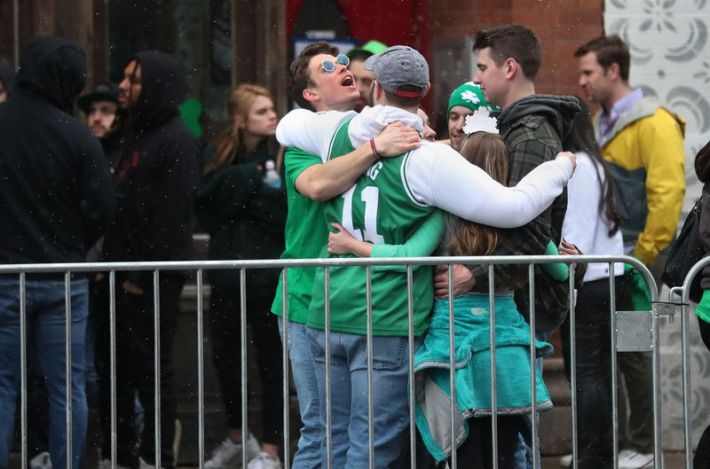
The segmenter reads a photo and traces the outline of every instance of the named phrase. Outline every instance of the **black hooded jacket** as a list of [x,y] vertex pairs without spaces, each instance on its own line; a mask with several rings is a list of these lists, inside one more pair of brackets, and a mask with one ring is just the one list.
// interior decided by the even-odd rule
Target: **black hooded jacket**
[[[499,117],[498,126],[508,148],[510,160],[508,185],[515,185],[533,169],[543,162],[553,159],[563,148],[562,143],[570,132],[574,118],[581,109],[578,98],[571,96],[560,96],[535,94],[520,99],[504,110]],[[542,254],[547,243],[544,238],[559,243],[566,206],[566,191],[557,198],[550,209],[540,216],[548,219],[546,226],[539,226],[537,232],[540,244],[544,241],[542,252],[537,248],[523,254]],[[529,224],[520,230],[533,229]]]
[[[703,257],[710,255],[710,140],[697,152],[694,162],[694,169],[699,180],[703,185],[700,203],[699,228],[699,236],[700,242],[703,248]],[[701,288],[704,290],[710,289],[710,266],[703,267],[700,283]]]
[[[519,99],[503,111],[499,117],[498,127],[509,151],[509,186],[515,185],[534,168],[546,161],[552,160],[563,148],[561,143],[570,132],[573,119],[581,109],[578,98],[571,96],[556,96],[535,94]],[[525,226],[507,231],[504,240],[493,255],[543,255],[550,240],[559,245],[567,202],[567,195],[565,190],[549,208]],[[536,268],[536,310],[539,314],[536,325],[539,330],[551,330],[560,324],[567,311],[569,290],[566,282],[554,282],[542,274],[539,263]],[[527,278],[527,269],[498,265],[495,269],[496,275],[496,285],[512,285],[517,278]],[[523,314],[528,314],[527,289],[517,289],[516,294],[516,303]],[[478,284],[487,284],[487,270],[481,267],[472,269]]]
[[[198,179],[197,167],[199,151],[198,143],[180,120],[178,106],[184,99],[186,91],[186,73],[179,58],[157,51],[146,51],[135,56],[141,67],[141,90],[137,104],[128,110],[127,121],[128,130],[115,168],[114,179],[118,200],[115,223],[105,237],[103,259],[113,261],[149,261],[190,260],[192,251],[193,199]],[[148,280],[149,276],[141,275],[133,281]]]
[[12,97],[0,107],[0,222],[0,263],[81,262],[85,260],[86,251],[99,237],[112,219],[115,200],[109,172],[101,147],[86,125],[69,114],[72,105],[85,83],[85,57],[82,50],[64,39],[55,37],[33,38],[24,50]]
[[581,110],[578,97],[572,96],[564,96],[535,94],[520,99],[504,110],[499,117],[498,126],[502,133],[507,131],[511,126],[517,123],[524,124],[533,128],[545,121],[554,129],[560,140],[564,141],[571,130],[572,120]]
[[0,58],[0,81],[3,85],[9,97],[12,93],[13,84],[15,76],[15,71],[13,66],[9,62],[2,58]]

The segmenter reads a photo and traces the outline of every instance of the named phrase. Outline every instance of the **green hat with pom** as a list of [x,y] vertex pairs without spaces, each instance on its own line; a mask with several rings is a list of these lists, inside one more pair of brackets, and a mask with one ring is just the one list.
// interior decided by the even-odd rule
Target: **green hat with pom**
[[486,109],[493,112],[497,112],[501,109],[497,106],[491,105],[486,99],[482,89],[477,85],[472,82],[466,82],[455,89],[451,94],[447,110],[447,119],[453,106],[463,106],[475,112],[477,109]]

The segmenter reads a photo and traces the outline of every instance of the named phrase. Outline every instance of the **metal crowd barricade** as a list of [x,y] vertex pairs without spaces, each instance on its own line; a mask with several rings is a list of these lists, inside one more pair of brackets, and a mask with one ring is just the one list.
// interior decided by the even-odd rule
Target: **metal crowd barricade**
[[[691,286],[694,280],[702,271],[706,267],[710,264],[710,258],[706,257],[695,264],[690,270],[686,276],[682,286],[671,288],[669,293],[670,305],[680,307],[682,347],[681,346],[682,368],[683,406],[684,451],[684,464],[686,469],[692,469],[693,465],[693,436],[692,432],[691,393],[691,369],[689,345],[689,318],[691,310],[690,307],[690,294]],[[674,295],[680,295],[680,302],[673,302]]]
[[[280,269],[282,273],[284,325],[288,323],[288,267],[312,267],[325,269],[325,353],[326,449],[328,468],[332,467],[332,425],[330,359],[330,268],[359,265],[366,270],[366,290],[363,295],[367,305],[367,364],[369,467],[375,468],[373,390],[372,267],[386,265],[406,266],[408,317],[409,368],[408,377],[410,390],[414,389],[413,266],[448,265],[449,279],[456,264],[487,266],[489,283],[490,371],[491,426],[493,454],[497,455],[497,429],[494,265],[528,265],[530,319],[531,412],[533,454],[539,454],[536,384],[535,313],[535,265],[561,262],[569,264],[572,425],[573,467],[577,468],[577,418],[574,286],[575,280],[575,263],[607,263],[611,273],[616,262],[630,264],[642,274],[650,289],[652,305],[647,344],[632,344],[627,337],[621,347],[618,342],[617,315],[614,297],[616,278],[609,276],[611,337],[614,467],[618,460],[618,421],[616,383],[616,351],[638,349],[652,352],[655,468],[662,468],[660,393],[661,388],[658,325],[658,289],[649,270],[636,259],[625,256],[514,256],[334,259],[102,263],[39,264],[0,265],[0,275],[15,274],[20,278],[21,382],[21,453],[22,467],[27,467],[27,324],[25,297],[25,278],[30,273],[63,273],[65,278],[66,328],[66,387],[71,390],[71,299],[70,282],[72,273],[109,272],[109,282],[111,442],[111,464],[115,467],[117,459],[116,354],[116,273],[127,271],[153,271],[154,332],[155,428],[156,467],[161,466],[160,441],[160,273],[168,271],[196,271],[197,295],[196,313],[197,317],[198,436],[199,468],[205,463],[204,364],[204,333],[203,328],[204,270],[239,270],[242,374],[242,435],[245,442],[248,434],[247,329],[246,318],[246,271],[252,269]],[[449,333],[451,406],[450,410],[452,451],[449,466],[453,469],[459,467],[456,455],[454,414],[459,413],[456,407],[455,364],[454,310],[453,302],[449,301]],[[284,468],[290,467],[289,374],[288,347],[283,347],[284,443]],[[411,467],[416,467],[415,395],[410,391],[408,404],[410,429],[409,436]],[[683,328],[684,398],[688,396],[690,378],[687,368],[687,352],[686,289],[683,293]],[[67,466],[71,468],[71,425],[72,417],[71,398],[67,395],[66,415],[67,431]],[[686,433],[686,451],[689,455],[688,405],[685,401]],[[703,262],[692,269],[685,286],[701,267],[710,262]],[[282,342],[288,344],[289,327],[283,327]],[[533,457],[533,468],[540,469],[540,460]],[[448,287],[449,298],[453,298],[453,286],[450,281]],[[244,450],[242,456],[243,467],[247,466],[247,456]],[[493,458],[493,467],[498,468],[497,458]],[[626,326],[635,328],[632,320]]]

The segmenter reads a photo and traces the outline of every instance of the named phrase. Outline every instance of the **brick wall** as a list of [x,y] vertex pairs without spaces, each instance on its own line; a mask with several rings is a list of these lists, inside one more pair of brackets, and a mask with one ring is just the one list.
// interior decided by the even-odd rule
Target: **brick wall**
[[594,37],[601,35],[603,31],[603,0],[443,0],[430,3],[430,38],[452,38],[470,36],[477,30],[512,22],[518,23],[531,28],[539,37],[543,46],[543,66],[537,81],[537,91],[541,93],[564,94],[578,94],[576,64],[573,53],[579,45]]

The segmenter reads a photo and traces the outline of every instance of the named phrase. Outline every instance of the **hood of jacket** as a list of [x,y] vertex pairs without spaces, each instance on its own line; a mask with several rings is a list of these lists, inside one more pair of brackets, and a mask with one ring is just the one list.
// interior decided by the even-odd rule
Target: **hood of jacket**
[[12,94],[13,83],[15,78],[15,71],[14,66],[4,59],[0,57],[0,81],[3,85],[8,95],[11,96]]
[[23,51],[20,63],[20,67],[15,79],[15,90],[19,93],[28,93],[41,97],[64,111],[71,112],[74,102],[86,84],[86,61],[84,51],[80,48],[66,39],[58,37],[45,36],[32,38]]
[[[660,101],[655,97],[651,96],[645,96],[635,104],[628,110],[620,115],[614,125],[605,136],[602,146],[603,147],[610,142],[628,126],[639,120],[653,116],[659,109],[663,108],[677,121],[683,135],[685,137],[685,121],[667,107],[662,105]],[[602,141],[599,134],[600,130],[599,121],[603,110],[599,110],[594,118],[596,136],[598,141]]]
[[498,122],[498,127],[502,132],[509,126],[523,118],[531,115],[544,117],[555,129],[561,140],[565,138],[571,129],[573,118],[582,110],[578,98],[574,96],[562,96],[534,94],[517,100],[500,114]]
[[138,53],[132,60],[136,60],[141,66],[141,91],[138,101],[132,111],[132,120],[135,127],[141,129],[151,128],[159,125],[171,118],[179,115],[178,105],[184,101],[187,91],[187,75],[182,61],[179,57],[159,51],[152,50]]
[[706,183],[710,182],[710,141],[708,141],[698,152],[695,158],[694,163],[694,167],[696,174],[701,183]]
[[417,115],[398,107],[377,105],[373,107],[366,107],[358,114],[353,118],[348,129],[352,144],[356,147],[366,142],[370,139],[376,136],[390,124],[396,122],[400,122],[406,126],[413,128],[421,133],[424,129],[422,119]]

